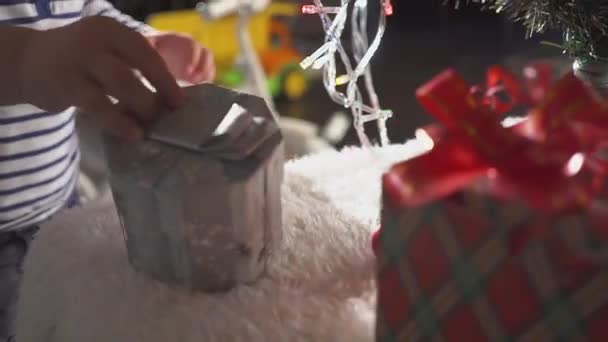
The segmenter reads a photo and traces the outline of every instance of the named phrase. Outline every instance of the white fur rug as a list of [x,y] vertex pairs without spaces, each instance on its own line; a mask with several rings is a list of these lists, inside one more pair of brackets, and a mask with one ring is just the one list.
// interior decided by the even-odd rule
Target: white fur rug
[[375,321],[374,259],[370,245],[371,232],[378,226],[380,174],[394,162],[409,158],[421,151],[420,144],[411,143],[367,150],[351,148],[340,152],[328,151],[287,164],[283,195],[285,236],[282,246],[270,260],[266,276],[254,285],[241,287],[224,294],[190,294],[163,286],[134,273],[128,263],[122,235],[110,199],[64,213],[45,226],[34,243],[26,264],[26,272],[21,295],[18,334],[18,342],[145,342],[314,341],[341,342],[372,341]]

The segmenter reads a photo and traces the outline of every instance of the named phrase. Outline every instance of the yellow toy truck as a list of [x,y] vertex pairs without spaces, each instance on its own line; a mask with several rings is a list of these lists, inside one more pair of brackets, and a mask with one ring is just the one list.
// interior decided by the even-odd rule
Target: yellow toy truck
[[[268,80],[269,90],[273,97],[284,97],[290,100],[297,100],[304,95],[308,87],[307,77],[299,65],[302,57],[293,46],[290,31],[287,25],[276,18],[280,16],[291,17],[298,15],[300,8],[297,4],[277,2],[271,4],[264,11],[257,14],[251,19],[249,26],[249,32],[254,48],[258,54]],[[205,20],[197,10],[182,10],[176,11],[156,13],[148,18],[147,23],[157,29],[185,33],[190,35],[207,47],[214,53],[218,70],[216,83],[237,89],[244,80],[244,73],[235,66],[236,59],[240,52],[237,37],[237,19],[235,15],[211,21]]]

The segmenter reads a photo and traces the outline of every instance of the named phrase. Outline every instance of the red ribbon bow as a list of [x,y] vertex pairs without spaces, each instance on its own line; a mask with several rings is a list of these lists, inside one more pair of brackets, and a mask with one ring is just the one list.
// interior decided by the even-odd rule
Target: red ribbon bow
[[[485,88],[477,85],[470,87],[470,92],[477,100],[480,104],[498,116],[501,116],[511,112],[516,108],[521,106],[526,107],[531,107],[537,105],[544,98],[552,84],[553,76],[551,65],[542,62],[538,62],[526,66],[523,71],[523,77],[520,79],[510,72],[499,66],[492,66],[487,70]],[[419,130],[419,133],[422,133],[429,138],[436,141],[440,140],[445,135],[445,127],[437,124],[431,124]],[[521,133],[526,133],[526,126],[517,126]]]
[[[442,124],[443,128],[431,134],[434,146],[428,153],[395,166],[383,176],[384,195],[388,203],[397,208],[420,206],[448,195],[471,185],[478,180],[488,180],[488,191],[497,197],[522,199],[530,206],[547,214],[553,214],[587,209],[599,189],[597,181],[600,175],[598,163],[582,162],[585,156],[594,161],[593,155],[602,140],[608,141],[608,111],[572,73],[551,84],[547,69],[538,66],[527,69],[536,71],[536,82],[527,82],[525,88],[511,75],[498,68],[491,69],[488,75],[490,88],[500,82],[512,98],[512,102],[498,102],[493,96],[497,93],[491,91],[483,96],[471,91],[468,83],[453,70],[448,70],[440,74],[417,91],[417,96],[421,105]],[[534,106],[525,121],[510,128],[503,127],[501,114],[519,104]]]
[[[549,214],[587,209],[603,184],[604,175],[608,174],[608,163],[597,157],[596,152],[608,143],[608,109],[572,73],[551,84],[551,67],[539,62],[524,69],[524,80],[519,80],[498,66],[488,69],[487,89],[471,88],[464,79],[451,69],[443,72],[418,90],[416,94],[422,106],[443,125],[430,125],[424,131],[434,144],[428,153],[394,166],[383,178],[383,186],[386,203],[398,209],[423,205],[465,188],[482,179],[488,180],[488,191],[495,196],[522,199],[534,208]],[[530,240],[543,236],[546,232],[534,228],[520,229],[511,238],[512,252],[516,253]],[[504,128],[501,123],[502,116],[520,104],[531,108],[526,120],[510,128]],[[372,238],[374,252],[379,248],[378,231]],[[502,91],[511,99],[504,102],[499,96]]]
[[478,97],[482,104],[488,107],[494,112],[498,114],[505,114],[510,112],[516,107],[521,105],[532,106],[540,102],[547,92],[552,82],[553,72],[550,64],[538,62],[526,66],[523,71],[523,77],[520,81],[516,76],[500,66],[492,66],[487,70],[486,77],[486,86],[485,90],[477,86],[471,87],[471,92]]
[[[577,123],[586,127],[608,113],[576,77],[570,74],[558,81],[532,111],[527,121],[510,128],[503,128],[499,115],[468,91],[469,85],[454,70],[446,70],[417,91],[417,96],[422,106],[444,126],[445,132],[442,140],[434,142],[434,146],[428,153],[395,166],[384,177],[384,185],[392,204],[411,206],[420,205],[447,195],[465,187],[484,175],[499,180],[536,208],[550,212],[560,211],[568,207],[586,206],[590,199],[590,191],[581,179],[567,172],[568,163],[577,153],[588,152],[594,145],[590,139],[585,139]],[[605,126],[607,120],[601,120]]]

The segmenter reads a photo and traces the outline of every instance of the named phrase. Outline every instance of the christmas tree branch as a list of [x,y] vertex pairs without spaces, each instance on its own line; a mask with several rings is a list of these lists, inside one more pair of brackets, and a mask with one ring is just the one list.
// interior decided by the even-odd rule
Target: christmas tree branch
[[528,29],[528,36],[544,32],[549,29],[556,29],[561,31],[563,35],[563,42],[562,46],[567,53],[580,60],[608,60],[608,0],[457,0],[447,1],[457,7],[462,4],[475,3],[481,4],[484,9],[490,9],[507,15],[514,21],[521,22]]

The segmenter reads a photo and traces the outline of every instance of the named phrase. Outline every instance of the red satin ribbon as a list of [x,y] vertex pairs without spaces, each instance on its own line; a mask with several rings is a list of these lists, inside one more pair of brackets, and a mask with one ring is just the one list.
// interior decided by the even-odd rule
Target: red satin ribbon
[[[572,73],[551,84],[550,70],[542,63],[527,68],[528,72],[523,83],[497,66],[488,71],[488,90],[500,83],[512,99],[506,102],[497,99],[495,90],[479,97],[479,91],[470,91],[471,87],[452,69],[440,74],[417,91],[417,97],[422,106],[440,122],[441,126],[431,125],[425,129],[435,145],[428,153],[395,166],[382,177],[385,202],[398,209],[423,205],[465,188],[482,179],[488,181],[488,192],[499,197],[523,200],[533,208],[549,215],[587,209],[603,184],[604,175],[608,173],[608,162],[593,155],[602,147],[601,141],[608,142],[608,110]],[[532,107],[527,120],[510,128],[502,127],[502,114],[520,104]],[[583,171],[567,172],[576,155],[587,157]],[[539,236],[538,231],[530,230],[523,240]]]
[[482,104],[490,108],[494,113],[501,114],[505,114],[511,111],[516,107],[521,105],[532,106],[540,102],[547,92],[552,82],[553,74],[551,65],[542,62],[538,62],[526,66],[523,71],[523,77],[520,79],[505,69],[499,66],[492,66],[488,68],[486,75],[486,84],[485,89],[475,86],[471,88],[471,92],[478,97]]
[[[576,118],[585,124],[589,122],[588,118],[597,118],[597,109],[601,107],[581,82],[571,74],[556,82],[530,114],[529,122],[507,129],[502,126],[500,117],[468,92],[469,87],[465,80],[452,70],[446,70],[417,91],[417,96],[422,106],[446,128],[443,135],[434,145],[431,151],[426,154],[395,166],[384,176],[385,189],[390,202],[398,206],[417,206],[442,197],[467,186],[492,170],[498,175],[496,184],[503,184],[498,189],[509,188],[536,208],[551,213],[587,205],[591,198],[590,187],[578,178],[565,173],[566,166],[575,153],[593,148],[590,139],[583,139],[585,135],[568,125],[569,120]],[[528,136],[519,133],[527,124]],[[588,112],[591,107],[596,112]]]
[[[521,106],[528,107],[534,106],[541,102],[547,93],[553,81],[552,74],[552,68],[548,63],[538,62],[526,66],[523,71],[523,76],[520,80],[516,76],[500,66],[492,66],[487,70],[485,87],[479,86],[474,86],[470,87],[469,92],[480,104],[488,109],[492,113],[501,116],[511,112],[516,108]],[[445,134],[445,127],[441,125],[431,124],[420,129],[433,141],[439,141]],[[516,125],[513,129],[524,135],[531,135],[528,131],[530,125],[526,123]]]

